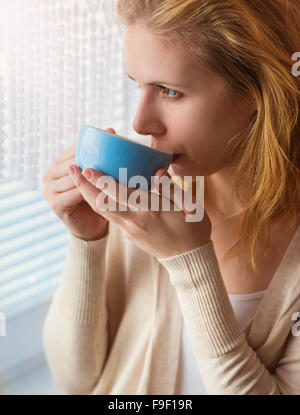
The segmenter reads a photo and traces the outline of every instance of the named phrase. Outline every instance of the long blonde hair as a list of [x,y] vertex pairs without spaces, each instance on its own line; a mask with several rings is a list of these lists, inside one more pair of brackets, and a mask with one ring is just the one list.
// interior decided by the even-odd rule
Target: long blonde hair
[[253,98],[257,105],[257,111],[247,130],[243,134],[232,138],[233,149],[232,156],[234,171],[234,188],[243,208],[232,216],[241,217],[241,238],[225,255],[225,261],[235,255],[247,252],[250,246],[250,260],[256,275],[258,275],[255,257],[258,241],[263,240],[266,254],[271,238],[271,225],[283,216],[288,218],[291,227],[296,225],[299,213],[300,117],[299,111],[300,95],[299,78],[293,76],[291,70],[294,63],[291,58],[293,53],[300,50],[299,34],[300,12],[300,0],[118,0],[117,9],[122,24],[130,25],[140,21],[156,34],[168,42],[182,45],[189,56],[224,77],[230,89],[242,95]]

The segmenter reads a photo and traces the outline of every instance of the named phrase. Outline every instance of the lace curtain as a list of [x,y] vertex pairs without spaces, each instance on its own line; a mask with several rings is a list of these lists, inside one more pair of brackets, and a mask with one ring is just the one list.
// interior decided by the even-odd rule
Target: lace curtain
[[82,122],[103,129],[110,127],[114,128],[118,134],[127,136],[149,145],[149,137],[137,136],[132,127],[133,119],[137,107],[139,90],[127,76],[124,55],[124,28],[118,20],[116,9],[116,0],[0,0],[0,179],[20,180],[27,190],[41,190],[43,186],[42,179],[44,172],[50,168],[52,160],[66,148],[76,143],[78,133]]

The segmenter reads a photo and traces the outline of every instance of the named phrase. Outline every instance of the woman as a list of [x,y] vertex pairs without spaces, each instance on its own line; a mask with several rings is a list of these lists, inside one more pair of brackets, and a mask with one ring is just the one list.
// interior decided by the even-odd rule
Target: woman
[[[171,164],[172,174],[179,176],[205,176],[205,215],[201,222],[185,222],[185,212],[102,212],[97,181],[102,173],[89,169],[93,177],[84,176],[76,165],[73,146],[55,159],[51,168],[44,176],[45,196],[58,216],[70,231],[69,251],[61,283],[53,299],[44,327],[44,342],[47,357],[54,379],[69,394],[300,394],[300,337],[297,330],[300,313],[299,146],[299,80],[291,74],[291,56],[297,49],[297,27],[295,22],[300,21],[300,1],[268,0],[171,0],[162,2],[154,0],[118,0],[118,13],[126,28],[126,68],[129,76],[141,86],[141,96],[133,127],[140,134],[151,135],[153,147],[181,155]],[[156,174],[169,176],[169,172],[159,170]]]

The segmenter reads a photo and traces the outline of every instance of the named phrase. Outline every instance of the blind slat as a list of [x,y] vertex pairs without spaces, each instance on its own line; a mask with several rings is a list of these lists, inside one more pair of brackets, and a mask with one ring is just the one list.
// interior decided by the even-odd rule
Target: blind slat
[[62,272],[67,249],[69,233],[63,224],[56,216],[43,196],[37,191],[24,191],[17,181],[0,180],[0,311],[5,313],[6,317],[12,316],[49,299],[53,294],[59,283],[60,276]]

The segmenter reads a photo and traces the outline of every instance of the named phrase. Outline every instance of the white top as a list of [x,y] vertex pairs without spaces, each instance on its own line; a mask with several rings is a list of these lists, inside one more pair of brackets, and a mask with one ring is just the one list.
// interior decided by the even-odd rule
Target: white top
[[[188,333],[183,318],[182,325],[182,338],[181,342],[182,346],[181,355],[179,363],[178,379],[179,395],[203,395],[207,394],[200,374],[195,356],[190,342]],[[245,326],[255,313],[256,310],[265,292],[264,290],[256,293],[246,294],[228,294],[234,313],[241,328]]]

